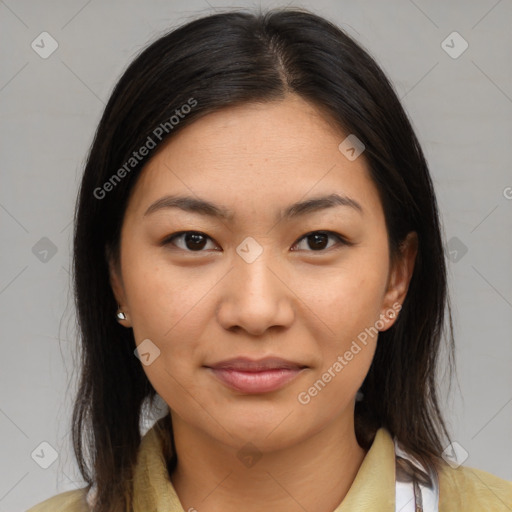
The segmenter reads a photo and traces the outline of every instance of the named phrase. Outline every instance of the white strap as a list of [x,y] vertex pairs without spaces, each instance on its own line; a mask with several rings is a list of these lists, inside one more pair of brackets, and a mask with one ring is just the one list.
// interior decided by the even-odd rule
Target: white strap
[[[400,458],[408,460],[414,466],[420,469],[430,477],[431,485],[425,485],[420,482],[416,482],[416,487],[413,479],[402,480],[397,477],[396,484],[396,512],[438,512],[439,496],[439,486],[437,474],[425,467],[413,456],[405,451],[401,446],[396,437],[394,439],[396,458]],[[417,499],[415,496],[415,486],[418,494]]]

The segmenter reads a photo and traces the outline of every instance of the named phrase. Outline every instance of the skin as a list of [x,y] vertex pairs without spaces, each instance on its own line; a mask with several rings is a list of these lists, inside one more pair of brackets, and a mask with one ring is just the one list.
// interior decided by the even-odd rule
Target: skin
[[[146,164],[130,198],[122,227],[120,266],[110,261],[112,289],[127,319],[120,323],[133,330],[136,345],[148,338],[162,351],[152,363],[143,367],[152,385],[170,407],[179,464],[170,477],[185,511],[193,507],[201,512],[260,511],[263,502],[267,510],[332,512],[348,492],[366,453],[357,443],[354,427],[355,396],[369,369],[379,335],[372,336],[350,362],[306,405],[298,402],[298,394],[308,390],[349,348],[358,335],[384,317],[381,332],[395,322],[387,313],[405,300],[417,251],[417,236],[410,232],[398,263],[390,265],[384,214],[376,188],[370,179],[364,153],[352,162],[337,147],[346,136],[313,106],[294,94],[281,101],[227,108],[199,119],[176,134]],[[204,365],[243,355],[256,359],[273,355],[308,365],[296,378],[275,392],[251,395],[232,390],[216,379]],[[173,208],[162,209],[144,217],[146,209],[163,195],[179,193],[208,200],[234,211],[232,220],[220,220]],[[335,192],[346,195],[360,203],[365,214],[345,206],[330,208],[294,219],[275,221],[276,212],[297,201]],[[256,240],[263,252],[249,264],[235,250],[248,235]],[[183,236],[164,246],[161,242],[177,231],[204,232],[203,247],[197,250]],[[325,229],[341,235],[354,245],[344,245],[334,237],[325,239],[320,249],[315,249],[315,240],[303,235]],[[262,457],[248,468],[236,455],[249,441]]]

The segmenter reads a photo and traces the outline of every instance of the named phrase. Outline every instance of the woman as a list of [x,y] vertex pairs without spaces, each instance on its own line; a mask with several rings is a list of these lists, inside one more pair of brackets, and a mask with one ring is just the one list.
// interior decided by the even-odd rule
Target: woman
[[[368,53],[337,27],[308,11],[295,9],[253,14],[234,12],[212,15],[191,22],[155,41],[134,60],[115,87],[98,128],[85,169],[76,210],[74,248],[74,284],[83,351],[81,383],[72,418],[75,453],[87,487],[62,493],[32,508],[31,512],[93,510],[97,512],[306,510],[315,512],[437,510],[441,511],[512,510],[512,484],[483,471],[462,466],[448,435],[439,405],[435,375],[448,300],[445,262],[436,199],[425,158],[409,121],[387,78]],[[142,412],[157,396],[165,401],[169,411],[141,436]],[[449,361],[453,358],[453,332],[449,313]]]

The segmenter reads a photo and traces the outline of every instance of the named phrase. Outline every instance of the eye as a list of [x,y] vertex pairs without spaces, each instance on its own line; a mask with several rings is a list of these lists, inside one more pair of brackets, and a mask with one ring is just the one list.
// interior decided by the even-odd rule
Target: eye
[[[210,240],[212,239],[203,233],[195,231],[185,231],[174,234],[167,238],[161,243],[164,245],[171,244],[176,245],[181,249],[185,250],[189,252],[205,252],[201,250],[206,246],[205,242],[208,238]],[[179,240],[183,240],[185,247],[181,247],[173,242],[175,240]]]
[[[299,246],[300,241],[305,240],[309,240],[308,246],[312,248],[314,252],[320,252],[326,250],[325,244],[329,238],[337,240],[340,244],[345,245],[351,245],[341,236],[336,233],[328,231],[313,231],[305,235],[296,242],[293,247]],[[332,245],[329,247],[327,248],[332,248]]]

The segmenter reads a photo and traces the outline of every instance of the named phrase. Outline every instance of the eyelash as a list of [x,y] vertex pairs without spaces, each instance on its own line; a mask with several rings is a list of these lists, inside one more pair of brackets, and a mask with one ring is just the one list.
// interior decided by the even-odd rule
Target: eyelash
[[[341,246],[349,246],[354,245],[336,232],[324,230],[310,231],[304,235],[295,242],[294,246],[299,244],[303,240],[310,236],[317,234],[327,235],[332,238],[336,238]],[[213,239],[204,233],[197,231],[190,230],[188,231],[183,231],[175,233],[166,238],[162,241],[162,245],[168,245],[170,244],[175,245],[172,241],[185,235],[190,233],[203,236],[213,241]],[[324,253],[336,246],[336,245],[323,249],[315,250],[306,250],[306,252],[319,253]],[[194,251],[177,247],[179,249],[191,253],[195,253],[206,252],[203,250]]]

